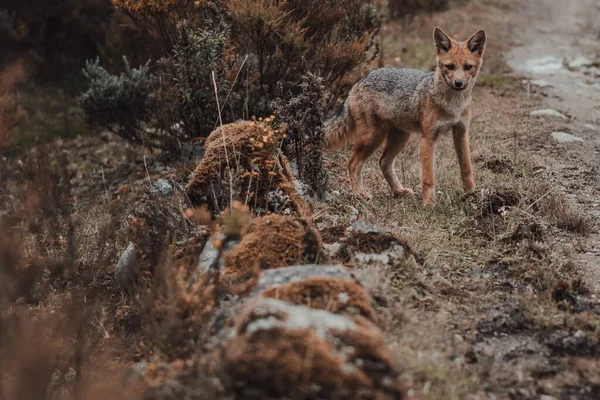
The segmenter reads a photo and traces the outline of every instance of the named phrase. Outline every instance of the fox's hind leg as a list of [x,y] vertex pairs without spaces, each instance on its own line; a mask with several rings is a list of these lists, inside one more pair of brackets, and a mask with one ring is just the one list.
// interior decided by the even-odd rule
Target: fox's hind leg
[[406,132],[392,128],[388,133],[382,153],[379,162],[383,174],[395,196],[399,197],[413,194],[412,190],[403,187],[399,182],[394,169],[394,163],[397,156],[403,149],[407,143],[410,137],[410,134]]
[[349,160],[348,167],[350,175],[352,187],[352,191],[362,195],[369,196],[369,194],[365,193],[362,180],[362,171],[365,164],[368,159],[377,149],[381,144],[385,136],[380,132],[362,126],[359,131],[357,131],[355,143],[352,149],[352,154]]

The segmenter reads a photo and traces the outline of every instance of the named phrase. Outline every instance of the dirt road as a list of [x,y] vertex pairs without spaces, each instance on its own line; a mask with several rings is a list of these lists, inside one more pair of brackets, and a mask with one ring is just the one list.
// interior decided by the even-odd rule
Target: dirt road
[[[545,97],[544,106],[568,117],[563,124],[565,135],[548,132],[554,147],[551,156],[546,158],[550,168],[552,179],[582,210],[596,218],[600,216],[600,1],[594,0],[559,1],[541,0],[531,0],[524,3],[519,12],[520,23],[515,36],[515,46],[507,57],[507,62],[514,71],[530,78],[531,90],[541,92]],[[600,235],[593,235],[578,260],[591,287],[600,290]]]

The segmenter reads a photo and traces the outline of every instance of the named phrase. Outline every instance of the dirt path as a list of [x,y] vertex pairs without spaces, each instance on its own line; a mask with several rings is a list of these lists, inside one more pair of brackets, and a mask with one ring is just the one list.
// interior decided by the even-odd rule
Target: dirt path
[[[531,0],[524,3],[519,12],[520,27],[516,32],[516,45],[507,55],[507,62],[516,72],[531,78],[531,89],[545,95],[544,106],[558,111],[569,118],[564,125],[565,131],[574,137],[563,136],[560,143],[552,139],[553,147],[548,161],[553,181],[587,213],[597,219],[600,215],[600,1],[594,0],[561,1]],[[600,291],[600,235],[594,234],[580,256],[579,262],[590,286]]]

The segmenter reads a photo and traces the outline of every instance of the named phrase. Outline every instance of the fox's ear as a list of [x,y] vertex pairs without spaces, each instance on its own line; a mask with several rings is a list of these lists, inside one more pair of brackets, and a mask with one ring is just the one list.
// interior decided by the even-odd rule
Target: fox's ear
[[433,36],[435,45],[438,52],[448,52],[452,46],[452,41],[444,31],[438,27],[435,27]]
[[470,51],[475,54],[482,56],[484,52],[486,41],[486,34],[484,30],[480,30],[474,34],[467,42],[467,46]]

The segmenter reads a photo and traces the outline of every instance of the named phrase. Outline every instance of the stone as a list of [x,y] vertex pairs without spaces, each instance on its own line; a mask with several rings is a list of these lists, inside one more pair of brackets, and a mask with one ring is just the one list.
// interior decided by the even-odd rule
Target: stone
[[537,79],[529,81],[531,85],[537,86],[542,88],[553,87],[554,87],[554,84],[546,80],[542,79]]
[[524,64],[520,68],[525,71],[532,74],[552,74],[558,72],[564,68],[562,59],[557,57],[551,56],[547,56],[539,58],[529,60]]
[[552,132],[551,135],[557,142],[562,143],[581,142],[585,141],[582,139],[565,132]]
[[172,184],[168,180],[164,179],[160,179],[153,183],[150,189],[150,194],[154,196],[161,196],[168,197],[173,196],[174,192],[174,188]]
[[257,284],[250,296],[256,296],[261,292],[268,288],[278,287],[304,280],[308,278],[319,277],[327,277],[342,278],[350,280],[354,279],[352,274],[344,267],[340,265],[325,265],[309,264],[279,268],[263,271],[258,280]]
[[322,233],[325,244],[323,245],[324,249],[332,259],[343,263],[352,262],[369,263],[392,264],[397,261],[401,261],[408,260],[411,256],[412,252],[406,242],[391,232],[376,225],[363,221],[356,221],[346,228],[335,226],[327,228]]
[[350,271],[341,265],[322,265],[310,264],[267,270],[263,271],[251,296],[255,297],[274,298],[295,304],[309,306],[314,309],[321,309],[337,314],[347,314],[354,315],[359,314],[370,320],[374,320],[375,313],[371,305],[371,299],[362,286]]
[[357,221],[353,223],[352,223],[348,230],[364,233],[387,233],[390,232],[377,226],[371,223],[366,222],[362,221]]
[[530,113],[531,116],[539,116],[550,117],[554,117],[562,119],[567,119],[569,118],[556,110],[552,109],[539,109],[541,110],[536,110]]
[[128,288],[132,284],[136,277],[137,271],[137,261],[136,248],[134,243],[130,242],[126,248],[121,255],[117,263],[115,270],[115,279],[119,286],[124,289]]
[[[359,316],[344,316],[303,306],[290,304],[276,299],[266,298],[251,302],[238,319],[228,338],[215,353],[219,358],[215,363],[235,386],[234,390],[238,393],[256,392],[259,398],[289,398],[298,393],[311,393],[310,398],[354,398],[401,399],[402,395],[392,353],[385,343],[383,333],[374,324]],[[310,362],[306,362],[310,353]]]
[[[191,287],[203,274],[207,273],[216,261],[219,256],[219,251],[213,243],[217,240],[222,240],[226,237],[222,234],[217,237],[214,235],[210,236],[203,248],[199,256],[197,270],[191,274],[187,281],[187,286]],[[225,269],[225,256],[238,246],[240,241],[231,240],[226,242],[220,258],[217,263],[217,270],[221,271]]]
[[593,62],[588,58],[584,56],[578,56],[572,60],[568,63],[569,69],[576,70],[580,69],[580,68],[588,66],[592,64]]

